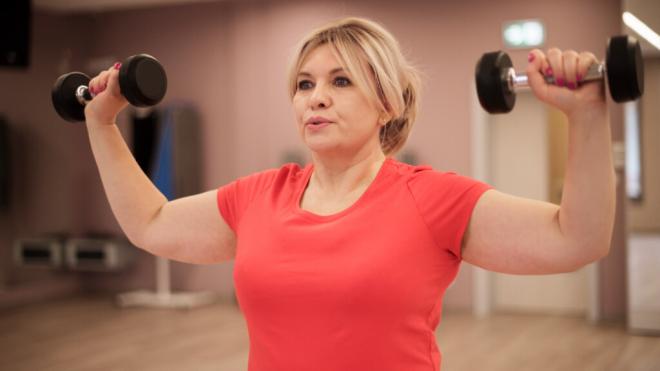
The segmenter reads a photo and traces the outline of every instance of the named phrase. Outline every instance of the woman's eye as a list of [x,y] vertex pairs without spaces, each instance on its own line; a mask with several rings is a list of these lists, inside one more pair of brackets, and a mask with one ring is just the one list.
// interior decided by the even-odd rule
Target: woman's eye
[[312,83],[308,80],[305,80],[298,82],[298,86],[297,84],[298,90],[304,90],[308,89],[312,87]]
[[334,81],[336,86],[342,87],[349,86],[351,83],[349,79],[344,77],[337,77]]

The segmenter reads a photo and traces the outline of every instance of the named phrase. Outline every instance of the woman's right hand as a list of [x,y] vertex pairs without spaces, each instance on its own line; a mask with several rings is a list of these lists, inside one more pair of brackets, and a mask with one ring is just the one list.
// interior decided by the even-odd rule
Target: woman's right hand
[[88,125],[114,125],[119,112],[128,105],[128,101],[121,95],[118,77],[121,63],[117,63],[107,70],[101,72],[96,76],[90,80],[88,87],[90,92],[94,98],[85,105],[85,117]]

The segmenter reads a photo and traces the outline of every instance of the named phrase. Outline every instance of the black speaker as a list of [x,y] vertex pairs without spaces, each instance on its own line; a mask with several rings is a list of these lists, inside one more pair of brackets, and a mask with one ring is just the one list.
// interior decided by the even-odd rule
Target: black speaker
[[9,126],[5,119],[0,115],[0,211],[5,211],[9,208],[10,198],[10,155]]
[[29,66],[30,39],[32,18],[32,9],[31,0],[3,0],[0,6],[0,66],[5,66],[21,68],[25,68]]

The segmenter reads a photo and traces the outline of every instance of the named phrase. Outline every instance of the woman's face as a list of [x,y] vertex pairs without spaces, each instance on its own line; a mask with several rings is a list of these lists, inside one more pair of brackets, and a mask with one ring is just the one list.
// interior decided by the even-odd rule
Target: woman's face
[[366,150],[380,150],[379,137],[379,110],[353,82],[353,78],[342,66],[331,51],[331,47],[326,44],[319,47],[310,53],[301,68],[297,77],[297,90],[293,98],[293,103],[299,132],[303,140],[312,151],[319,153],[330,153],[351,154]]

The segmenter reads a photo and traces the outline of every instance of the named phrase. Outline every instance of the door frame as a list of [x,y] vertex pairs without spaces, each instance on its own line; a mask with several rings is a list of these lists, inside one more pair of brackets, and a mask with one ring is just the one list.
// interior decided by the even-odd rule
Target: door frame
[[[488,123],[488,114],[480,106],[474,83],[470,81],[470,130],[471,178],[488,183],[492,183],[489,165],[490,139],[491,134]],[[473,265],[472,310],[474,316],[480,318],[486,317],[492,314],[494,309],[493,286],[492,272]],[[599,298],[598,262],[586,265],[588,292],[587,317],[590,322],[595,323],[600,319]]]

